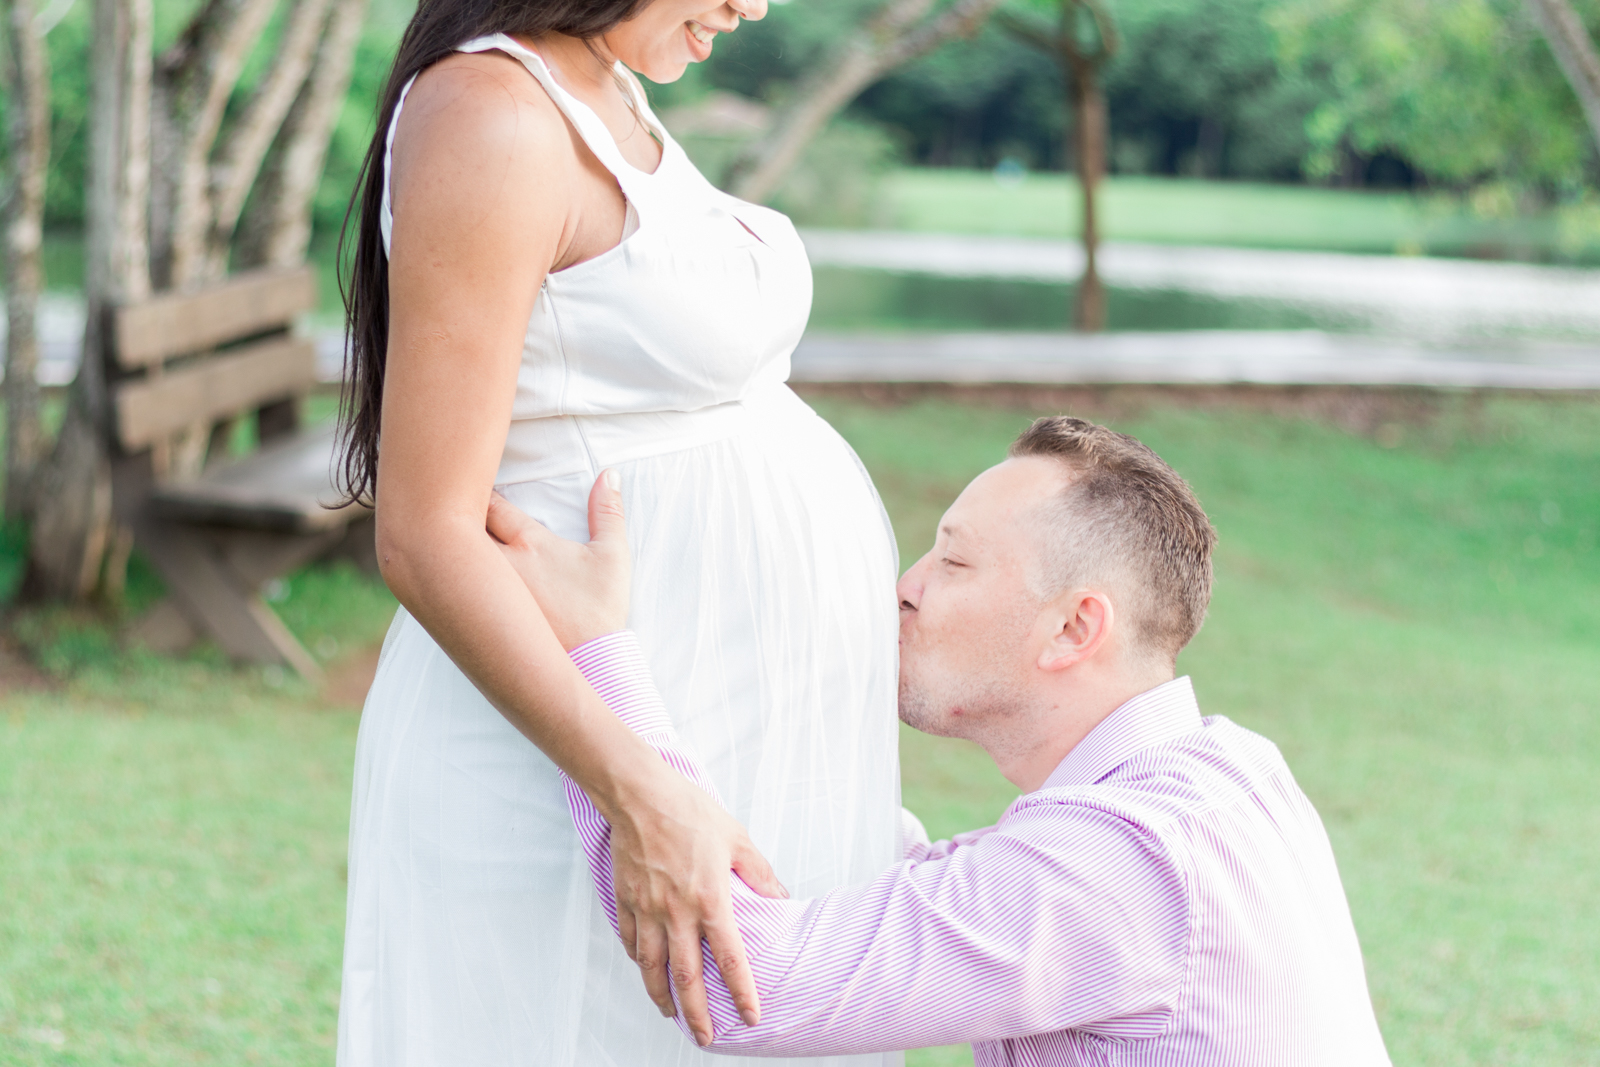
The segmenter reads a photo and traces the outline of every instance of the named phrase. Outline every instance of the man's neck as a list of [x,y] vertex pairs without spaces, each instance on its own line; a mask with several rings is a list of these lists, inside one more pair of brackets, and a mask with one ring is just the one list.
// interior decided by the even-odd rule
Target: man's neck
[[1132,699],[1173,679],[1174,673],[1171,668],[1147,673],[1135,678],[1126,677],[1108,678],[1096,684],[1062,685],[1057,692],[1041,694],[1041,704],[1049,709],[1035,718],[1037,735],[1027,739],[1016,737],[994,744],[980,740],[1005,777],[1026,794],[1038,790],[1074,748],[1107,718]]

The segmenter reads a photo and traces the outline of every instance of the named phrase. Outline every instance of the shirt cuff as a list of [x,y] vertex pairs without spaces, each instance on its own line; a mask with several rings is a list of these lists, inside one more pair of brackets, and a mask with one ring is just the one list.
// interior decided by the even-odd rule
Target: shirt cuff
[[672,723],[644,659],[636,634],[630,630],[622,630],[592,640],[571,650],[569,656],[587,681],[610,709],[631,729],[642,736],[673,731]]

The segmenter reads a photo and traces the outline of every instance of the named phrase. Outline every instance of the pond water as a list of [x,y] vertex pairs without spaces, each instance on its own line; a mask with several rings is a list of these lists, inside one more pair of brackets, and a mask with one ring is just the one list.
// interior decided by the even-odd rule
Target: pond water
[[[810,327],[822,331],[1049,331],[1069,329],[1076,285],[1007,278],[962,278],[871,269],[819,266],[814,269],[815,288]],[[1230,299],[1174,289],[1140,289],[1108,288],[1108,328],[1114,331],[1167,331],[1213,329],[1246,330],[1322,329],[1332,331],[1357,331],[1368,325],[1366,318],[1353,312],[1301,307],[1264,299]]]

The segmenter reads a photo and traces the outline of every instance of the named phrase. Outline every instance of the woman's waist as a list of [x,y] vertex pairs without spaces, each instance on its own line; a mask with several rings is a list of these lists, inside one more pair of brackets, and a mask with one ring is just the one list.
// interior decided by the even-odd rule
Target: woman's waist
[[737,436],[758,428],[770,432],[792,419],[816,417],[781,381],[752,387],[742,398],[689,411],[667,410],[562,415],[511,421],[496,481],[499,486],[558,479],[577,474],[595,477],[600,470]]

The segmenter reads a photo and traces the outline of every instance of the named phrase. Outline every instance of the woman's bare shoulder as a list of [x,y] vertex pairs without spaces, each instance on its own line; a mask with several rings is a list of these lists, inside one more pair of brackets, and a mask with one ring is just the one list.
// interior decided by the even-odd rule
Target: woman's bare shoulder
[[425,157],[448,158],[458,164],[476,165],[500,159],[558,165],[577,162],[565,118],[543,88],[518,61],[501,52],[453,53],[421,72],[408,95],[395,135],[395,164],[398,171],[408,163]]

